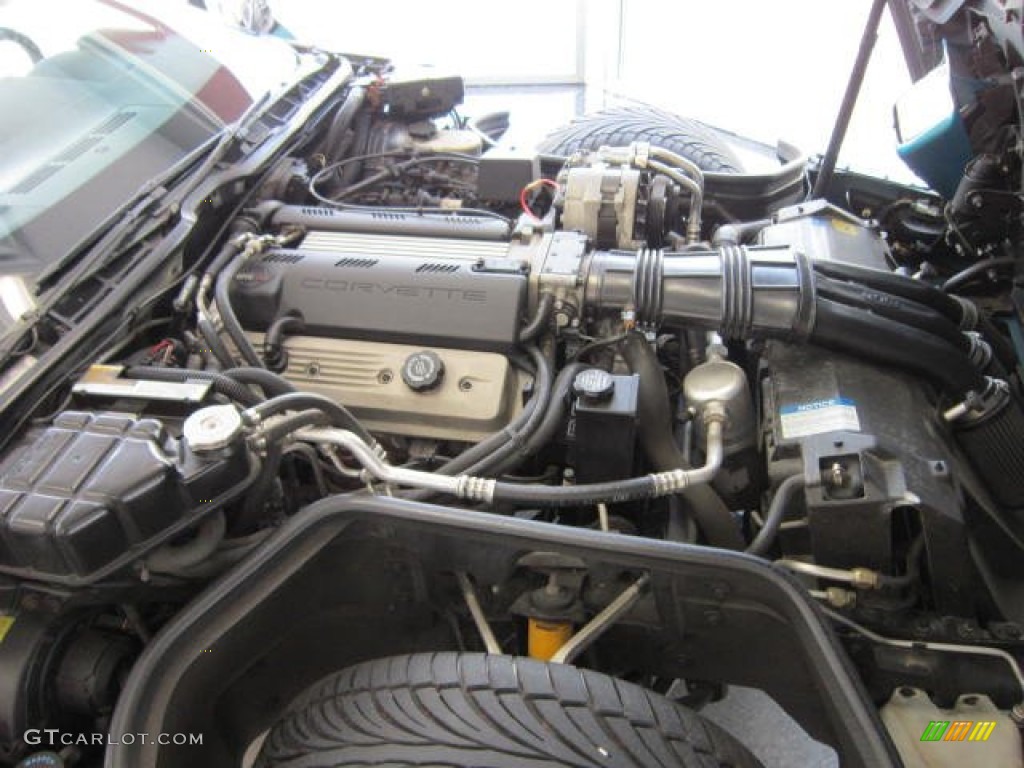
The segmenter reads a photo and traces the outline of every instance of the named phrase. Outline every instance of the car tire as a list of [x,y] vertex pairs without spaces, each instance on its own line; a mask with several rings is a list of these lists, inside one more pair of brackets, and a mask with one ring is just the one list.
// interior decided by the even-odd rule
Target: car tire
[[306,690],[267,735],[257,765],[265,768],[364,766],[444,766],[448,768],[548,768],[552,766],[754,768],[762,764],[727,732],[664,697],[635,685],[589,670],[523,658],[472,653],[443,652],[400,656],[361,663],[332,675]]
[[625,146],[635,141],[647,142],[675,152],[696,163],[702,171],[720,173],[743,173],[742,164],[730,147],[707,125],[675,114],[650,107],[625,106],[612,108],[585,115],[554,131],[542,140],[538,148],[541,153],[567,156],[579,151],[597,149],[601,146]]

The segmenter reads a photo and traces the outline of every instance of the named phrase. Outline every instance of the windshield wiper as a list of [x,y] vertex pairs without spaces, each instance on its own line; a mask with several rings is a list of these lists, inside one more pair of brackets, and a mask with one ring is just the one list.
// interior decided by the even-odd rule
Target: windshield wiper
[[[133,243],[152,235],[166,220],[166,213],[171,207],[168,203],[151,210],[166,197],[169,186],[187,174],[198,182],[221,161],[239,139],[248,140],[248,131],[252,123],[261,118],[271,96],[267,91],[249,106],[239,119],[195,148],[162,173],[142,186],[133,198],[120,206],[95,230],[88,235],[61,258],[44,269],[36,278],[36,291],[41,294],[89,250],[101,256],[115,248],[117,253],[122,251],[121,243],[141,221],[141,217],[148,212],[150,225],[133,239]],[[94,266],[85,274],[74,275],[72,282],[77,283],[96,270]],[[183,194],[190,192],[195,185],[191,185]]]
[[182,176],[199,161],[217,147],[223,136],[222,132],[209,138],[156,177],[146,182],[132,199],[119,206],[96,228],[74,246],[63,256],[43,269],[36,278],[36,293],[42,293],[63,273],[69,268],[85,253],[98,248],[104,250],[115,245],[126,236],[139,221],[139,217],[160,200],[166,193],[166,187]]

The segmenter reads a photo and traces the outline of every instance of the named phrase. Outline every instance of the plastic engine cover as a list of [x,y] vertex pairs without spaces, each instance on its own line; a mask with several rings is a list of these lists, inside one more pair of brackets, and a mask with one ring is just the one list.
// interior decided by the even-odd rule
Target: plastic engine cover
[[233,497],[248,484],[250,469],[246,452],[239,445],[210,457],[193,455],[181,441],[168,436],[162,422],[119,413],[67,412],[60,414],[49,427],[31,432],[10,450],[0,469],[0,572],[66,584],[89,583],[119,569]]

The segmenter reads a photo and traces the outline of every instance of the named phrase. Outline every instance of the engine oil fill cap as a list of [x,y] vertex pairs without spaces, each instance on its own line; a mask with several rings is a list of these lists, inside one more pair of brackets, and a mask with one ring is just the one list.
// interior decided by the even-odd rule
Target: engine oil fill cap
[[402,366],[401,375],[404,382],[411,389],[418,392],[427,391],[433,389],[439,385],[443,377],[444,371],[444,366],[440,357],[433,351],[426,350],[414,353],[407,357]]

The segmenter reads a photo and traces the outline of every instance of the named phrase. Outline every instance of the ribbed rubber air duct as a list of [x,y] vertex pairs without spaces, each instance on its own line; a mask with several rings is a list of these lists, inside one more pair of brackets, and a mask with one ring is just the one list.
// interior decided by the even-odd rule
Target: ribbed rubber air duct
[[[935,384],[949,401],[960,407],[952,423],[953,431],[998,503],[1007,508],[1024,508],[1024,408],[1000,381],[985,376],[969,345],[951,332],[952,304],[934,302],[928,290],[910,290],[898,280],[875,279],[874,292],[864,293],[825,279],[819,296],[813,261],[788,246],[727,246],[703,251],[669,252],[643,249],[639,252],[597,251],[591,256],[585,275],[585,300],[589,311],[612,313],[632,311],[639,327],[671,326],[715,330],[728,339],[774,338],[809,343],[920,375]],[[880,286],[888,284],[904,287],[889,300]],[[830,270],[830,277],[851,278],[850,271]]]

